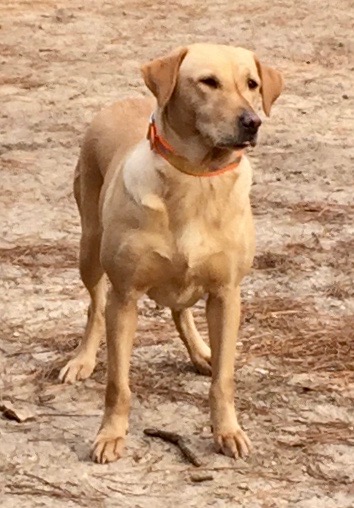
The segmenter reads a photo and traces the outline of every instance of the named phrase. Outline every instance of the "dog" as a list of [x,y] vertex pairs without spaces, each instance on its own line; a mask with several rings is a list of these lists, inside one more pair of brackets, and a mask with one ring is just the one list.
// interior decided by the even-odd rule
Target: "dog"
[[[208,44],[192,44],[143,65],[142,74],[146,85],[155,97],[125,99],[99,112],[86,133],[75,173],[74,192],[81,218],[80,267],[81,277],[91,297],[85,334],[76,354],[60,372],[60,379],[67,383],[86,378],[93,372],[99,342],[107,329],[108,373],[103,421],[93,446],[92,459],[99,463],[114,461],[122,456],[127,431],[131,394],[129,386],[129,364],[138,315],[137,301],[144,293],[161,305],[170,307],[175,325],[197,371],[212,376],[209,398],[213,435],[218,451],[232,457],[247,456],[251,448],[250,440],[238,423],[234,405],[234,368],[236,341],[240,318],[240,282],[251,268],[255,248],[254,231],[249,195],[252,178],[251,166],[244,153],[247,146],[255,146],[261,121],[255,109],[261,99],[264,113],[269,116],[272,105],[282,91],[283,79],[278,71],[261,63],[252,52],[242,48]],[[210,348],[199,335],[190,308],[202,297],[207,297],[206,310]],[[110,282],[110,290],[106,291],[106,274]]]

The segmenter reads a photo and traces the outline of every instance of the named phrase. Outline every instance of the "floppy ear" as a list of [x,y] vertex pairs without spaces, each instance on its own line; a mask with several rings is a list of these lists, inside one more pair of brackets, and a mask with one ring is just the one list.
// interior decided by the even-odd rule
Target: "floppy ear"
[[168,56],[156,59],[142,66],[141,71],[146,85],[157,99],[158,104],[161,108],[165,106],[171,97],[176,84],[179,68],[188,51],[188,48],[179,48],[168,55]]
[[259,62],[257,58],[255,58],[256,63],[258,72],[261,79],[261,84],[262,106],[265,113],[268,117],[270,114],[271,106],[279,96],[281,94],[283,87],[283,79],[281,73],[274,69],[270,67],[264,65]]

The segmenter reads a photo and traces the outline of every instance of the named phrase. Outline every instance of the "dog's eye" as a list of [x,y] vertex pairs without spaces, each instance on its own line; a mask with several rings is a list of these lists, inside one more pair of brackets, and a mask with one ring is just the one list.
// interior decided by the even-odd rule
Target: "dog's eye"
[[209,87],[214,89],[221,88],[221,85],[219,81],[216,77],[212,76],[208,76],[210,77],[206,77],[199,80],[199,82],[208,86]]
[[257,88],[258,87],[258,83],[254,80],[249,78],[247,83],[250,90],[251,89],[252,90]]

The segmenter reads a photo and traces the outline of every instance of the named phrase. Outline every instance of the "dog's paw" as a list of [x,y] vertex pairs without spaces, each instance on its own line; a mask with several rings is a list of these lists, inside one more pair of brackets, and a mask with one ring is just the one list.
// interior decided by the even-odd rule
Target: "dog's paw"
[[105,432],[103,436],[100,432],[97,436],[92,449],[91,456],[92,460],[97,463],[103,464],[111,462],[118,460],[122,457],[125,444],[125,438],[120,436],[107,436]]
[[252,447],[251,443],[246,433],[237,425],[233,430],[227,431],[218,432],[214,432],[214,439],[217,447],[217,451],[235,459],[239,457],[244,458],[248,456],[251,451]]
[[192,359],[193,364],[195,368],[199,374],[207,376],[211,376],[212,372],[211,365],[211,354],[209,353],[210,354],[205,354],[203,355],[199,354],[195,355]]
[[95,360],[87,357],[78,355],[78,356],[69,361],[61,370],[59,374],[59,380],[64,383],[74,384],[77,381],[87,379],[92,373],[94,369],[95,364]]

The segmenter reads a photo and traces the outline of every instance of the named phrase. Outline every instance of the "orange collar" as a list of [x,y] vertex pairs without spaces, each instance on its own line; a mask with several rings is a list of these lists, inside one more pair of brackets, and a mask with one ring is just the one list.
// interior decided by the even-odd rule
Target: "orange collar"
[[237,168],[242,158],[243,150],[237,151],[234,161],[223,167],[214,170],[202,164],[198,165],[193,164],[187,159],[182,156],[178,155],[165,139],[157,134],[154,117],[152,114],[150,121],[147,136],[147,138],[150,142],[150,148],[162,157],[178,170],[187,175],[199,177],[207,177],[216,176],[235,169]]

